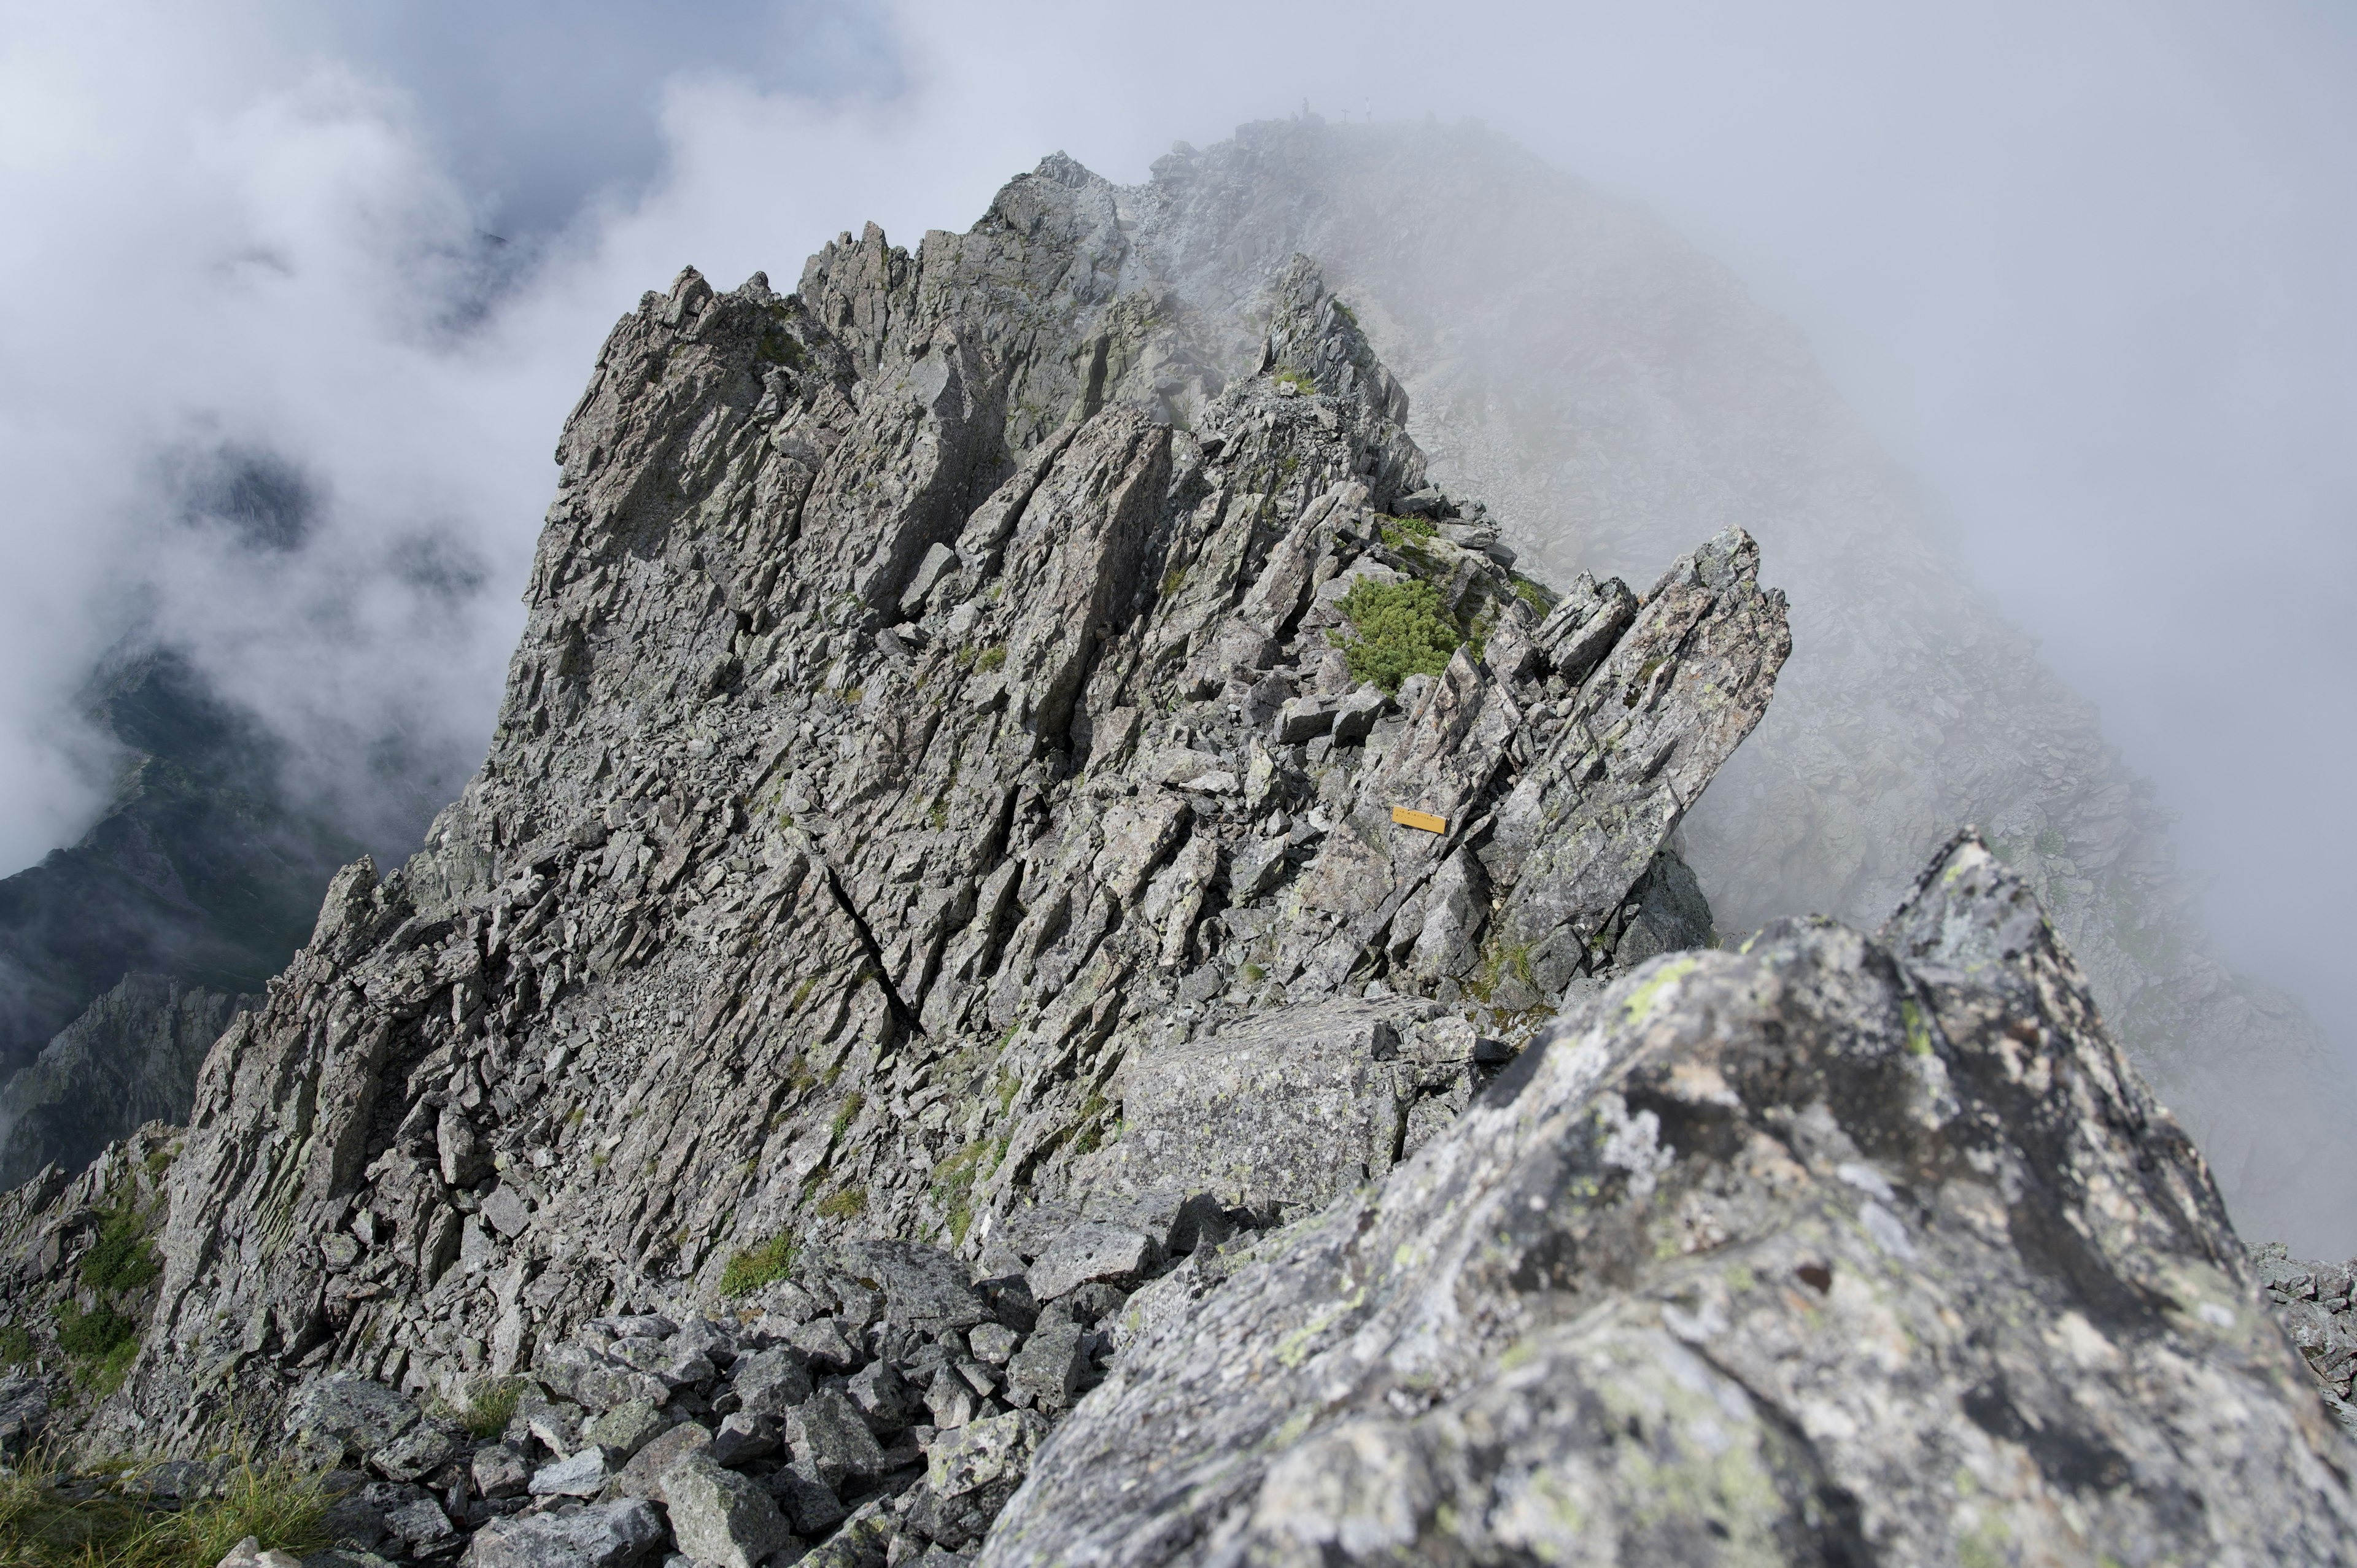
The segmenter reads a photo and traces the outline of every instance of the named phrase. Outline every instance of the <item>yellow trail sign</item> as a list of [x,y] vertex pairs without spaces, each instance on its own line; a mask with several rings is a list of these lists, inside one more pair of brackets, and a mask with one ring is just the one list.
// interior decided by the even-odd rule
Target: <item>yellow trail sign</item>
[[1445,832],[1448,823],[1443,817],[1426,812],[1395,806],[1391,812],[1393,822],[1401,825],[1437,834]]

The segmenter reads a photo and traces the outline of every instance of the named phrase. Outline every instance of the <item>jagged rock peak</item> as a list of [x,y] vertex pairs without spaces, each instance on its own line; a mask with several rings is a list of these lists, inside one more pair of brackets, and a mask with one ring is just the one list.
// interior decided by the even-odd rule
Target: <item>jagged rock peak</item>
[[[1308,1212],[1435,1137],[1561,1001],[1659,951],[1710,940],[1708,913],[1669,842],[1683,812],[1763,711],[1791,641],[1742,534],[1710,540],[1641,598],[1618,580],[1551,589],[1520,575],[1480,509],[1427,487],[1397,385],[1305,261],[1253,310],[1266,368],[1223,381],[1193,349],[1203,323],[1152,279],[1131,280],[1112,187],[1054,162],[1009,184],[974,230],[898,251],[875,229],[822,251],[791,296],[759,277],[721,293],[691,269],[619,322],[567,425],[498,731],[483,768],[402,869],[351,865],[330,886],[311,943],[207,1058],[160,1244],[163,1271],[141,1358],[103,1430],[117,1444],[193,1449],[231,1416],[267,1423],[295,1385],[332,1370],[456,1402],[487,1380],[541,1370],[586,1323],[616,1314],[716,1312],[772,1262],[877,1235],[932,1242],[986,1272],[1070,1255],[1064,1237],[1179,1211],[1250,1229]],[[1243,1167],[1191,1134],[1212,1114],[1268,1155]]]

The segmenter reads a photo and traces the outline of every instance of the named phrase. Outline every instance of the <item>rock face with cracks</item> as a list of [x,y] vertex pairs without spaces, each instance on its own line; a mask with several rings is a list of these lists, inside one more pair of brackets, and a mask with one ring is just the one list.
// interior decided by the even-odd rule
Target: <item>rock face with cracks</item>
[[1387,1182],[1341,1199],[1184,1316],[1146,1335],[1047,1444],[982,1554],[985,1564],[1635,1562],[2345,1563],[2357,1559],[2349,1444],[2314,1396],[2228,1226],[2205,1165],[2112,1045],[2079,973],[2020,882],[1970,835],[1951,843],[1874,938],[1824,921],[1772,925],[1742,950],[1657,959],[1612,986]]
[[[1258,367],[1228,381],[1197,349],[1209,329],[1136,265],[1109,185],[1055,157],[1005,188],[975,230],[896,251],[873,228],[815,256],[791,296],[759,276],[724,295],[690,270],[618,324],[557,447],[562,472],[527,596],[530,616],[489,760],[406,867],[339,874],[306,949],[208,1057],[158,1247],[164,1271],[130,1380],[94,1429],[106,1443],[196,1446],[227,1421],[268,1421],[296,1383],[332,1371],[456,1402],[485,1380],[544,1372],[579,1324],[615,1312],[711,1310],[835,1242],[893,1235],[1019,1266],[1071,1225],[1199,1212],[1222,1233],[1293,1216],[1391,1165],[1458,1110],[1561,997],[1709,927],[1670,840],[1682,814],[1764,710],[1790,641],[1749,539],[1728,530],[1675,564],[1642,599],[1618,582],[1551,591],[1425,478],[1400,390],[1306,258],[1280,269],[1255,307]],[[1159,1059],[1339,1001],[1379,1013],[1288,1115],[1352,1129],[1363,1150],[1313,1179],[1237,1184],[1174,1155],[1167,1167],[1125,1148],[1129,1087]],[[1375,659],[1364,604],[1387,595],[1426,606],[1421,668]],[[1053,1403],[1070,1400],[1086,1349],[1049,1334],[1022,1366]],[[636,1365],[596,1376],[649,1397],[697,1373]],[[1168,1227],[1085,1294],[1168,1261]]]

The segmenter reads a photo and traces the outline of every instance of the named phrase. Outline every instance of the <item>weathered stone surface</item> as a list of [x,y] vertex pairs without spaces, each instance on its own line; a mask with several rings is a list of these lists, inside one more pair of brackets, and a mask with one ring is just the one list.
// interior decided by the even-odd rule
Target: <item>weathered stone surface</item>
[[475,1534],[468,1559],[473,1568],[629,1568],[647,1561],[666,1535],[661,1518],[646,1502],[631,1499],[578,1507],[492,1521]]
[[848,1512],[832,1489],[807,1462],[799,1462],[780,1469],[770,1478],[772,1491],[795,1533],[809,1538],[822,1537],[842,1522]]
[[908,1524],[940,1547],[957,1552],[973,1547],[1027,1474],[1032,1457],[1049,1429],[1047,1420],[1037,1412],[1024,1409],[979,1422],[942,1437],[931,1450],[926,1477],[902,1509]]
[[614,1473],[613,1462],[606,1451],[593,1444],[540,1468],[531,1478],[528,1490],[535,1497],[564,1496],[587,1498],[599,1494]]
[[801,1353],[780,1346],[741,1359],[733,1370],[732,1387],[741,1402],[740,1408],[749,1413],[780,1415],[809,1398],[813,1385],[807,1366]]
[[1876,939],[1820,921],[1772,926],[1743,951],[1658,959],[1605,992],[1507,1082],[1378,1188],[1352,1196],[1187,1314],[1148,1332],[1047,1444],[982,1554],[984,1563],[1598,1559],[1935,1562],[1987,1552],[2057,1561],[2352,1562],[2352,1455],[2265,1306],[2201,1159],[2110,1042],[2078,972],[2021,884],[1969,836],[1945,849]]
[[477,1493],[483,1498],[502,1498],[515,1496],[526,1491],[532,1472],[522,1455],[507,1445],[496,1444],[477,1449],[469,1462],[470,1478]]
[[458,1450],[458,1439],[426,1421],[415,1404],[396,1391],[366,1379],[334,1373],[307,1385],[289,1408],[285,1432],[300,1450],[332,1463],[344,1458],[373,1466],[397,1480],[411,1480],[441,1466]]
[[0,1456],[21,1455],[39,1436],[49,1416],[50,1407],[46,1390],[38,1379],[19,1375],[0,1377]]
[[1231,1206],[1318,1206],[1334,1194],[1390,1168],[1402,1133],[1407,1104],[1390,1060],[1397,1051],[1399,1007],[1335,999],[1274,1011],[1132,1063],[1124,1099],[1130,1127],[1121,1149],[1128,1168],[1181,1187],[1210,1191]]
[[1020,1402],[1060,1412],[1071,1406],[1086,1373],[1084,1331],[1069,1316],[1045,1318],[1006,1364],[1009,1391]]
[[884,1320],[924,1334],[968,1326],[987,1317],[986,1306],[973,1290],[968,1269],[952,1255],[938,1248],[904,1240],[869,1238],[847,1241],[837,1249],[832,1261],[851,1276],[882,1289]]
[[696,1561],[724,1568],[752,1568],[786,1543],[791,1532],[774,1499],[762,1486],[705,1457],[690,1456],[665,1473],[665,1504],[677,1548]]
[[846,1480],[864,1481],[881,1474],[887,1467],[882,1450],[852,1401],[837,1390],[824,1387],[782,1419],[782,1432],[796,1462],[807,1465],[828,1487],[839,1488]]
[[582,1426],[583,1441],[619,1453],[624,1460],[634,1455],[672,1424],[652,1400],[640,1399],[624,1402]]
[[1521,955],[1540,991],[1555,992],[1587,966],[1590,942],[1652,861],[1631,863],[1640,844],[1652,841],[1652,824],[1674,824],[1759,720],[1790,644],[1781,596],[1758,586],[1758,546],[1731,530],[1670,568],[1588,683],[1547,759],[1521,781],[1500,812],[1498,834],[1483,858],[1493,878],[1508,889],[1499,918],[1502,943]]
[[1034,1261],[1027,1273],[1035,1298],[1042,1303],[1068,1294],[1084,1284],[1099,1282],[1131,1286],[1159,1259],[1159,1250],[1146,1233],[1130,1226],[1087,1220],[1063,1230]]
[[663,1479],[673,1466],[707,1449],[713,1444],[713,1435],[705,1426],[692,1422],[677,1425],[651,1441],[627,1463],[614,1480],[614,1491],[624,1497],[663,1501]]

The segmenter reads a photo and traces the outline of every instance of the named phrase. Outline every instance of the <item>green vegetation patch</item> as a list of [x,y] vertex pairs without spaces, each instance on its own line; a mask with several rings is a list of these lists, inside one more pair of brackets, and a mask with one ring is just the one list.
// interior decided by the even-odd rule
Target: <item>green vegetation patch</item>
[[719,1282],[720,1294],[732,1299],[742,1297],[788,1276],[797,1251],[790,1234],[779,1233],[753,1248],[735,1253],[725,1267]]
[[161,1272],[138,1213],[127,1203],[104,1212],[98,1240],[79,1264],[81,1280],[96,1291],[126,1292],[140,1289],[156,1279]]
[[526,1384],[522,1378],[501,1378],[475,1389],[458,1419],[471,1435],[485,1440],[495,1438],[504,1432],[511,1421]]
[[1410,674],[1439,675],[1464,638],[1447,613],[1435,586],[1418,579],[1386,585],[1363,577],[1346,593],[1340,607],[1357,634],[1341,645],[1352,676],[1395,693],[1402,681]]
[[831,1122],[830,1133],[831,1139],[840,1139],[845,1131],[850,1127],[859,1115],[864,1107],[864,1096],[856,1090],[845,1097]]
[[265,1548],[302,1556],[327,1545],[326,1500],[317,1476],[285,1466],[259,1470],[247,1463],[228,1478],[224,1495],[166,1513],[117,1495],[73,1498],[58,1490],[58,1478],[43,1462],[32,1461],[15,1470],[0,1470],[0,1564],[38,1568],[212,1568],[248,1535]]
[[20,1323],[11,1322],[0,1327],[0,1367],[23,1366],[32,1362],[36,1354],[36,1346],[28,1329]]
[[136,1346],[138,1323],[102,1302],[85,1311],[70,1300],[59,1305],[57,1316],[57,1335],[60,1348],[77,1359],[92,1360],[106,1358],[127,1344]]
[[1317,391],[1314,381],[1310,375],[1299,370],[1287,369],[1275,371],[1272,377],[1274,381],[1293,387],[1297,392],[1305,395],[1312,394]]
[[985,1136],[972,1141],[942,1159],[932,1170],[930,1194],[946,1214],[946,1226],[954,1245],[962,1245],[973,1219],[969,1197],[974,1181],[995,1165],[993,1140]]
[[862,1187],[853,1187],[842,1189],[829,1196],[816,1206],[816,1213],[829,1219],[846,1219],[865,1212],[866,1205],[866,1195]]

